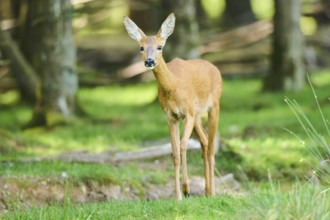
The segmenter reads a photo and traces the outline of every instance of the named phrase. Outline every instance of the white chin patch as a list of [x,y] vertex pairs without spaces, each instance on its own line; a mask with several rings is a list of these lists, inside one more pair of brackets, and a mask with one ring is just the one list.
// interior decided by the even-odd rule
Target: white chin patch
[[156,67],[154,66],[150,66],[152,67],[146,67],[147,69],[152,70]]

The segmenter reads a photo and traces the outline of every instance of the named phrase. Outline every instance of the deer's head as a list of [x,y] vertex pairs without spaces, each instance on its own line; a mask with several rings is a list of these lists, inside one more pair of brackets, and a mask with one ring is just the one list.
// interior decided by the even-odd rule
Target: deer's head
[[172,12],[166,19],[163,23],[157,35],[151,36],[146,36],[142,30],[128,17],[124,17],[123,21],[127,31],[130,37],[138,42],[140,46],[141,55],[145,65],[149,69],[154,69],[158,64],[161,59],[163,59],[162,54],[162,50],[166,42],[166,40],[173,32],[175,24],[175,17]]

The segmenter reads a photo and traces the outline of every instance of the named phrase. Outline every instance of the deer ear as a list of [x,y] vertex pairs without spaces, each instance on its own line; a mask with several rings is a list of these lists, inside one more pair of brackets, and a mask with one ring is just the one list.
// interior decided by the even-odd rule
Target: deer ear
[[123,20],[124,25],[128,33],[131,38],[137,41],[140,41],[145,35],[141,29],[128,17],[126,15]]
[[175,25],[175,17],[174,13],[171,13],[166,19],[163,23],[160,29],[158,35],[159,33],[160,37],[166,40],[173,32]]

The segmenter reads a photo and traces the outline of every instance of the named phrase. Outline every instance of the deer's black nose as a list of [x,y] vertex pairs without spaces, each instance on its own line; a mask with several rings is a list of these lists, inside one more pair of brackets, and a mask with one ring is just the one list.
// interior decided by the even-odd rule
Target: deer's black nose
[[147,68],[151,68],[155,67],[155,63],[153,59],[149,58],[148,57],[145,61],[145,65]]

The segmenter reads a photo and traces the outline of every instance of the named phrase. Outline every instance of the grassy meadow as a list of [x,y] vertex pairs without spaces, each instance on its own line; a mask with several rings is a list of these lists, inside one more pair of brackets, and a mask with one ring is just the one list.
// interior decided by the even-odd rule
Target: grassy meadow
[[[39,204],[24,204],[19,194],[12,194],[6,202],[6,211],[0,212],[0,218],[7,219],[239,219],[243,217],[247,219],[326,219],[330,218],[329,173],[329,142],[330,136],[325,125],[329,126],[330,107],[330,73],[325,71],[311,74],[311,80],[317,97],[318,103],[309,84],[300,93],[261,93],[261,79],[225,79],[224,83],[219,126],[221,148],[216,157],[217,176],[232,173],[242,186],[237,193],[220,195],[213,198],[193,197],[179,203],[170,199],[146,201],[144,188],[149,184],[163,185],[173,178],[171,156],[141,161],[134,161],[121,164],[95,164],[43,160],[31,162],[23,162],[27,158],[41,158],[55,155],[65,152],[88,152],[92,153],[130,151],[144,147],[146,142],[158,140],[168,137],[168,129],[159,104],[155,102],[157,91],[157,83],[151,83],[132,85],[114,85],[102,87],[79,89],[79,99],[82,107],[91,117],[73,119],[71,123],[48,128],[21,129],[31,116],[31,109],[27,106],[17,104],[19,97],[14,90],[0,96],[0,181],[14,184],[28,191],[35,186],[33,180],[45,180],[54,187],[61,186],[65,188],[64,198],[57,200],[51,199]],[[70,189],[83,184],[116,185],[134,190],[136,197],[128,199],[81,203],[70,199]],[[285,99],[296,101],[308,118],[307,120],[322,137],[325,144],[323,151],[318,151],[325,161],[306,150],[310,146],[318,146],[317,135],[308,135]],[[190,151],[188,155],[188,170],[190,175],[203,175],[203,164],[200,151]],[[161,170],[153,168],[155,161],[162,165]],[[321,117],[318,102],[322,110],[325,120]],[[1,185],[2,189],[0,197],[7,193]]]
[[178,202],[173,200],[143,201],[114,201],[98,203],[75,205],[68,203],[40,208],[33,208],[23,212],[14,212],[3,219],[86,219],[243,219],[329,219],[330,202],[326,192],[309,186],[296,186],[290,191],[285,192],[278,190],[264,190],[253,193],[246,196],[239,196],[235,197],[226,195],[210,198],[201,197],[191,198]]

